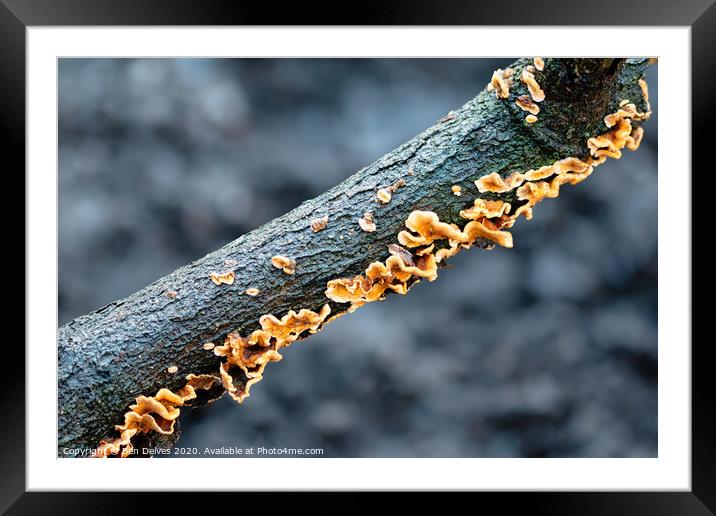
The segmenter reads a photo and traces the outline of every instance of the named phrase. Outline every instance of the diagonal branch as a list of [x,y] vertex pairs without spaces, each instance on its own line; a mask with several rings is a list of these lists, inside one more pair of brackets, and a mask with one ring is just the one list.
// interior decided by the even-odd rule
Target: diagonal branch
[[105,441],[99,454],[130,454],[137,439],[175,440],[179,407],[206,402],[226,391],[241,402],[263,374],[267,363],[280,358],[280,349],[314,332],[335,317],[393,293],[404,294],[417,280],[433,280],[448,257],[467,247],[513,246],[508,230],[520,217],[530,219],[533,207],[545,197],[557,197],[561,186],[580,182],[608,157],[619,158],[622,148],[637,149],[642,133],[639,123],[649,117],[649,107],[643,75],[649,59],[522,59],[495,74],[485,91],[420,134],[320,196],[125,298],[58,328],[59,400],[58,455],[76,455]]

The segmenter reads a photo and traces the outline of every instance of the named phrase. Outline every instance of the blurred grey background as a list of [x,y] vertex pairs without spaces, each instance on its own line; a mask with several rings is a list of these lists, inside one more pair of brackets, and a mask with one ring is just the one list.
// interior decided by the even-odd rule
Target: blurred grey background
[[[248,400],[240,407],[226,396],[215,404],[183,414],[181,447],[249,446],[323,448],[326,457],[654,457],[657,451],[657,67],[648,75],[653,111],[641,149],[600,166],[588,180],[576,187],[564,186],[560,198],[541,202],[532,220],[514,226],[515,249],[461,252],[435,283],[422,282],[407,295],[372,304],[327,326],[321,333],[286,350],[283,361],[271,364]],[[280,215],[334,185],[424,129],[477,94],[489,80],[492,70],[513,60],[484,59],[60,59],[59,70],[59,324],[136,291],[156,279]]]

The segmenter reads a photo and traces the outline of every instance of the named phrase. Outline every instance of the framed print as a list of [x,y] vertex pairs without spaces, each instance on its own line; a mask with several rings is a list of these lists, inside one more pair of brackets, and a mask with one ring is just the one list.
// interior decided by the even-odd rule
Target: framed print
[[[2,507],[12,514],[36,513],[51,503],[57,511],[88,512],[129,509],[132,491],[470,491],[540,513],[710,514],[715,505],[712,386],[702,345],[691,341],[691,162],[707,145],[710,103],[691,100],[707,98],[715,8],[707,1],[659,7],[638,1],[593,18],[589,6],[555,1],[545,10],[515,1],[509,15],[494,7],[381,4],[350,21],[328,20],[318,26],[308,11],[270,14],[226,2],[204,8],[181,2],[117,9],[94,2],[3,1],[3,114],[10,150],[24,163],[26,200],[25,349],[17,347],[8,376]],[[180,472],[210,470],[208,477]]]

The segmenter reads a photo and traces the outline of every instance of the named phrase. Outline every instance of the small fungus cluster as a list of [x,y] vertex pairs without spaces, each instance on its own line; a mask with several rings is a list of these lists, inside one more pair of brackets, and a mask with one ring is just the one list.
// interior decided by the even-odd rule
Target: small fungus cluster
[[326,228],[329,219],[326,215],[324,217],[313,219],[310,224],[311,230],[315,233],[319,232]]
[[382,188],[376,192],[376,198],[378,202],[382,204],[386,204],[389,203],[392,197],[392,194],[388,189]]
[[347,311],[351,312],[369,302],[376,301],[383,298],[387,290],[402,294],[406,294],[409,288],[415,281],[409,282],[413,277],[420,278],[426,278],[432,282],[437,276],[437,266],[434,255],[417,256],[407,261],[401,254],[392,254],[384,263],[378,262],[371,263],[366,270],[364,275],[359,275],[352,278],[342,278],[329,281],[325,293],[328,298],[339,303],[352,303]]
[[376,193],[376,200],[381,204],[387,204],[392,200],[392,196],[395,192],[406,184],[405,180],[401,178],[390,185],[386,187],[378,189]]
[[537,82],[534,75],[526,69],[524,69],[521,74],[520,79],[527,87],[532,98],[536,102],[542,102],[545,98],[545,94]]
[[372,212],[365,212],[362,217],[358,219],[358,223],[361,229],[366,232],[374,232],[376,229],[376,225],[375,225]]
[[196,375],[190,374],[186,376],[187,383],[175,393],[168,389],[162,387],[154,397],[138,396],[124,416],[124,423],[115,427],[120,432],[120,436],[111,440],[102,440],[92,455],[97,458],[106,458],[112,455],[118,455],[123,458],[132,454],[134,448],[131,441],[136,435],[157,432],[164,435],[171,435],[174,431],[174,424],[180,413],[180,407],[190,405],[198,396],[198,391],[214,392],[220,381],[217,376],[209,375]]
[[[600,165],[608,158],[619,159],[622,154],[621,150],[625,147],[630,150],[636,150],[640,145],[643,135],[643,128],[632,123],[648,119],[651,111],[638,112],[635,105],[627,100],[619,102],[619,110],[604,117],[604,122],[608,130],[600,135],[590,138],[586,141],[590,156],[586,161],[573,157],[558,160],[551,165],[545,166],[522,173],[515,171],[504,177],[498,173],[491,173],[475,181],[476,186],[481,193],[503,193],[516,190],[517,199],[524,202],[515,211],[511,218],[515,219],[523,214],[528,221],[532,216],[532,208],[543,199],[557,197],[563,184],[575,185],[588,177],[596,166]],[[644,99],[648,99],[646,84],[642,79],[639,83],[644,93]]]
[[494,91],[497,98],[507,99],[510,94],[510,89],[513,83],[513,78],[514,70],[510,68],[506,68],[505,70],[497,69],[493,74],[490,82],[487,87],[488,91]]
[[523,110],[528,112],[532,115],[537,115],[540,111],[539,107],[532,99],[529,95],[520,95],[516,100],[516,105]]
[[[337,303],[350,303],[349,312],[367,303],[383,299],[388,290],[405,296],[411,286],[424,278],[433,282],[437,277],[437,265],[463,248],[468,248],[479,239],[481,247],[486,247],[483,241],[494,242],[507,247],[513,246],[511,234],[501,229],[511,226],[512,219],[507,216],[511,205],[502,201],[487,201],[476,199],[473,206],[461,212],[461,216],[471,220],[461,229],[455,224],[440,222],[438,215],[430,211],[412,211],[405,223],[406,229],[398,233],[398,244],[388,245],[389,256],[385,262],[374,262],[369,265],[364,274],[353,277],[330,280],[327,284],[325,296]],[[436,243],[444,244],[436,250]]]
[[235,279],[235,273],[232,271],[228,271],[230,272],[220,273],[213,272],[210,274],[210,278],[213,283],[217,285],[225,284],[232,285]]
[[282,360],[282,355],[278,352],[298,339],[304,332],[316,333],[331,312],[329,305],[325,304],[318,313],[307,309],[302,309],[297,313],[291,310],[280,319],[267,313],[258,320],[262,328],[253,332],[247,338],[235,333],[229,334],[223,345],[214,348],[214,354],[227,359],[219,365],[222,384],[231,397],[240,403],[249,396],[251,386],[261,381],[265,367],[269,362]]
[[271,262],[273,266],[277,268],[282,270],[285,274],[292,275],[295,273],[295,268],[296,264],[295,260],[281,255],[276,255],[271,258]]

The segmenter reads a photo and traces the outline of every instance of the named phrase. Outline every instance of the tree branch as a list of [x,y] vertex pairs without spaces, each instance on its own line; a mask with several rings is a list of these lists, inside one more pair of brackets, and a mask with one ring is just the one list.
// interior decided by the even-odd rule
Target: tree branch
[[[492,242],[511,245],[503,239],[518,213],[530,217],[530,208],[544,196],[555,196],[554,182],[574,184],[589,175],[570,166],[554,167],[570,157],[589,166],[589,172],[607,156],[618,157],[622,146],[637,148],[640,131],[637,123],[649,116],[648,100],[640,81],[649,62],[645,59],[547,59],[543,70],[534,67],[533,60],[518,60],[509,69],[497,72],[491,87],[435,125],[315,199],[153,283],[140,291],[58,328],[58,452],[60,456],[73,455],[68,449],[94,449],[103,440],[118,436],[115,425],[124,424],[128,406],[139,396],[153,397],[162,387],[176,393],[184,389],[183,400],[168,401],[158,396],[167,409],[204,402],[224,391],[217,382],[194,399],[186,392],[187,374],[219,376],[220,364],[231,362],[231,350],[246,352],[247,337],[254,335],[254,349],[266,329],[266,313],[281,317],[304,308],[319,318],[300,327],[292,338],[303,338],[334,316],[363,303],[326,297],[328,281],[365,275],[372,262],[385,263],[391,253],[387,246],[396,244],[412,211],[432,212],[461,235],[441,240],[437,234],[425,235],[420,227],[411,227],[413,237],[422,238],[422,245],[400,240],[408,249],[392,248],[406,267],[420,260],[415,273],[392,274],[391,285],[377,296],[400,290],[399,284],[408,287],[429,267],[424,258],[440,249],[447,255],[477,242],[481,248]],[[253,370],[226,366],[224,380],[234,397],[244,399]],[[493,201],[492,207],[510,203],[511,211],[496,216],[483,210],[478,218],[465,216],[475,200]],[[178,433],[170,426],[175,417],[159,415],[157,409],[145,409],[170,437],[161,437],[171,443]],[[275,331],[266,333],[265,349],[276,351],[292,339],[277,339]],[[284,256],[295,261],[295,272],[272,265],[272,256]],[[531,71],[546,100],[530,89],[528,79],[523,80],[523,70]],[[619,124],[607,127],[605,117],[623,111],[615,120],[627,120],[628,132]],[[162,432],[135,431],[132,439],[153,439]],[[377,191],[385,189],[392,195],[387,204],[377,199]],[[591,154],[588,138],[606,134],[607,141],[592,145]],[[538,176],[546,174],[550,181],[540,195]],[[205,343],[226,344],[223,357]],[[485,181],[495,172],[507,187]],[[529,123],[524,118],[538,107],[537,122]],[[319,317],[322,307],[328,303],[330,316]],[[247,289],[258,289],[258,295],[246,295]],[[527,171],[547,170],[544,174],[526,174]],[[465,222],[476,220],[471,232]],[[230,331],[245,337],[228,338]],[[325,229],[319,220],[328,217]],[[474,182],[483,178],[480,190]]]

